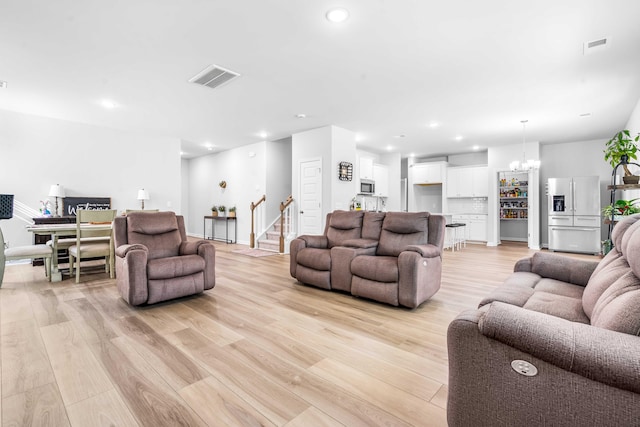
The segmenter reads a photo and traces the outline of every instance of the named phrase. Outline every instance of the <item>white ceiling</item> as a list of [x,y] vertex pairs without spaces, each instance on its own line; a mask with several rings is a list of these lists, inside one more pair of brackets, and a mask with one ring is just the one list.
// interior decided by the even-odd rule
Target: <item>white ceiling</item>
[[[276,140],[312,128],[334,125],[357,132],[360,149],[383,152],[387,149],[424,156],[458,153],[522,141],[522,119],[528,119],[526,140],[552,143],[607,138],[625,125],[640,96],[640,0],[437,1],[423,0],[133,0],[0,0],[0,79],[9,83],[0,93],[0,109],[4,109],[181,139],[187,158],[208,153],[205,144],[215,144],[215,152],[263,140]],[[214,90],[187,81],[212,63],[242,74],[237,79]],[[323,16],[334,5],[348,8],[351,18],[343,24],[330,23]],[[583,42],[609,37],[608,47],[583,56]],[[112,99],[118,106],[110,111],[99,105],[102,99]],[[295,117],[299,112],[308,115],[304,120]],[[434,120],[440,127],[428,127]]]

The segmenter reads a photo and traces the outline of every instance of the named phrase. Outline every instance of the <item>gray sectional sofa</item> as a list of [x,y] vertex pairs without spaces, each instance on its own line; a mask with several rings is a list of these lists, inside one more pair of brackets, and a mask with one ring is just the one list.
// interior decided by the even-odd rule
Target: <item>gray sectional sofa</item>
[[302,235],[292,241],[290,247],[290,274],[300,282],[329,290],[335,290],[393,305],[415,308],[436,293],[441,283],[442,257],[445,229],[444,216],[432,215],[427,212],[393,212],[335,211],[327,214],[324,235]]
[[498,288],[481,302],[479,309],[463,312],[448,327],[449,383],[447,411],[449,426],[592,426],[623,426],[640,425],[640,214],[626,219],[616,225],[611,235],[615,248],[599,262],[580,260],[561,255],[539,252],[517,263],[511,276]]

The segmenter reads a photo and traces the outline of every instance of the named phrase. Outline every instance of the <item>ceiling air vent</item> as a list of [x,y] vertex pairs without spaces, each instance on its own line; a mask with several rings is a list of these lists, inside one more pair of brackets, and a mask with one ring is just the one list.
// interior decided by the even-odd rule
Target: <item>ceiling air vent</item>
[[611,40],[607,37],[601,39],[585,42],[583,46],[583,54],[586,55],[600,51],[606,48],[610,45]]
[[214,64],[208,67],[189,80],[189,82],[209,87],[210,88],[215,88],[240,76],[240,74],[220,67]]

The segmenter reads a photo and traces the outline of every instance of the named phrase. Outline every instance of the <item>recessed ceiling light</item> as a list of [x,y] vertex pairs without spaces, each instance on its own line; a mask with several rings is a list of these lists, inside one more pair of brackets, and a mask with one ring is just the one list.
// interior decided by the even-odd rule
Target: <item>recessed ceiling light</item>
[[474,150],[478,150],[480,147],[477,145],[473,145],[475,146],[472,146],[473,151]]
[[460,141],[464,138],[460,135],[458,135],[453,138],[457,141]]
[[268,136],[267,132],[263,131],[262,131],[257,135],[261,138],[266,138]]
[[180,151],[180,155],[182,156],[186,154],[184,151]]
[[110,100],[109,100],[106,99],[101,101],[101,105],[105,108],[109,109],[113,109],[117,106],[116,103]]
[[326,14],[326,19],[331,22],[336,23],[341,23],[346,21],[349,17],[349,13],[346,9],[342,8],[336,8],[329,10]]
[[415,157],[415,153],[410,153],[410,155],[408,155],[412,158]]
[[299,113],[294,116],[299,119],[303,119],[307,117],[306,114],[302,113]]
[[434,128],[435,128],[439,127],[439,123],[435,122],[430,122],[428,126],[433,129]]
[[393,146],[389,145],[386,147],[387,151],[391,151],[393,150]]
[[213,151],[214,149],[214,147],[212,146],[210,146],[206,148],[210,151]]

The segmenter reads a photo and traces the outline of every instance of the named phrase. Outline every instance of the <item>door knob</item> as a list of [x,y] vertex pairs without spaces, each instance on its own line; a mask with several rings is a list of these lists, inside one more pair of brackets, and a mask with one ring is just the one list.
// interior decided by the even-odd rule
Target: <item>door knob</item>
[[300,214],[304,214],[304,211],[300,211]]

